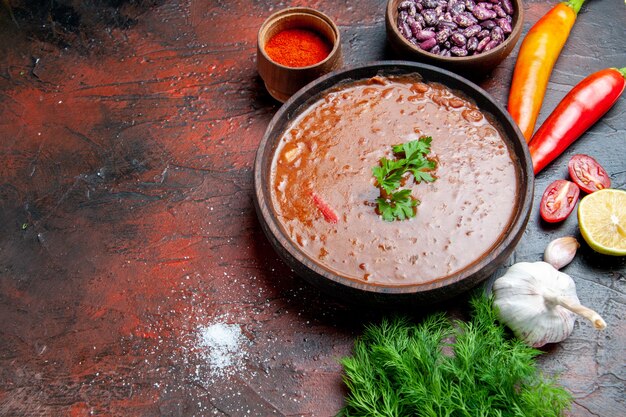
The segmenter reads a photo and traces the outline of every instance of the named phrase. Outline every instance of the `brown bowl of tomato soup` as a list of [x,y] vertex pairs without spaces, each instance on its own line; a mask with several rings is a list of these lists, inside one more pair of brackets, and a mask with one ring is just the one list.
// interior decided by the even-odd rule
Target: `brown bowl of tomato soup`
[[475,286],[494,272],[511,254],[522,235],[529,217],[533,191],[532,165],[524,138],[506,111],[485,91],[456,74],[432,66],[402,61],[385,61],[332,72],[310,84],[288,100],[272,119],[259,146],[254,167],[255,204],[262,228],[275,250],[296,273],[314,285],[348,301],[387,304],[417,302],[426,304],[450,298]]

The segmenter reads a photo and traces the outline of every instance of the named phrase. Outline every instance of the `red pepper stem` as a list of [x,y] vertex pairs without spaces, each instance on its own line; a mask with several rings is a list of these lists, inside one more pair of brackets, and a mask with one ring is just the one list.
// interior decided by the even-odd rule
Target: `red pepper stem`
[[621,68],[615,68],[625,79],[626,77],[626,67],[622,67],[624,68],[619,69]]
[[577,15],[585,0],[568,0],[566,3],[567,7],[568,5]]

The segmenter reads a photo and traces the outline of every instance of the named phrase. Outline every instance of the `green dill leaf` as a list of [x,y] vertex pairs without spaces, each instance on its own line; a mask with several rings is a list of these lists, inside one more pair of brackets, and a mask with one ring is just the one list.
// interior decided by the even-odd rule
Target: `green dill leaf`
[[382,320],[380,324],[367,326],[363,336],[356,341],[353,355],[341,361],[345,370],[344,380],[348,390],[345,406],[339,414],[346,417],[385,416],[472,417],[476,416],[513,417],[525,416],[542,417],[560,417],[571,404],[571,395],[552,378],[544,376],[538,371],[534,358],[541,352],[526,345],[509,334],[497,319],[492,299],[479,294],[471,299],[473,313],[471,321],[451,321],[441,313],[430,315],[420,323],[414,323],[403,317]]

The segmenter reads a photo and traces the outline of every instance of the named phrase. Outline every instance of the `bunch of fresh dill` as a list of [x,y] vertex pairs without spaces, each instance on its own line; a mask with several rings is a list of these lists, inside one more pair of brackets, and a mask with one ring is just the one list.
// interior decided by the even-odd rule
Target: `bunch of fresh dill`
[[558,417],[571,405],[571,396],[564,388],[539,373],[533,360],[541,352],[508,335],[503,325],[498,322],[491,298],[476,294],[471,301],[473,316],[470,322],[448,320],[444,314],[433,314],[417,325],[404,318],[384,319],[381,324],[367,327],[363,336],[356,342],[353,356],[341,360],[345,370],[344,380],[349,390],[345,406],[338,415],[346,417],[392,417],[411,416],[444,417],[509,417]]

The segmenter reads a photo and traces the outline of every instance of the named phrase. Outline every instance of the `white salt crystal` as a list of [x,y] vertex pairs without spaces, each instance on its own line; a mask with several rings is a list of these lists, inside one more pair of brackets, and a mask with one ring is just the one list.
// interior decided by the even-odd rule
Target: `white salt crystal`
[[237,365],[239,365],[244,355],[241,348],[242,341],[242,335],[240,326],[236,324],[215,323],[209,326],[198,328],[198,335],[197,346],[200,354],[210,367],[211,373],[215,375],[221,375],[228,373],[227,368]]

